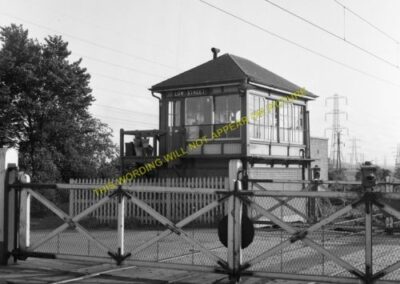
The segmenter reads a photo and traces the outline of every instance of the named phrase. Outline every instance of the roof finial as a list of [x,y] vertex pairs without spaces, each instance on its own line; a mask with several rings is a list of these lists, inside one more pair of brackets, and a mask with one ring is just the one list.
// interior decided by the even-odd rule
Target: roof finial
[[220,49],[213,47],[212,46],[211,50],[213,54],[213,59],[216,59],[218,54],[220,51]]

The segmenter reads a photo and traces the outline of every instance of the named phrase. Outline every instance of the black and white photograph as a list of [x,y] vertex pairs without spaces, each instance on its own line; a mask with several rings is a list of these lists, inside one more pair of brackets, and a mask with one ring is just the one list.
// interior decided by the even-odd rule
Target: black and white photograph
[[393,0],[66,0],[0,0],[0,284],[96,283],[179,284],[400,284],[400,1]]

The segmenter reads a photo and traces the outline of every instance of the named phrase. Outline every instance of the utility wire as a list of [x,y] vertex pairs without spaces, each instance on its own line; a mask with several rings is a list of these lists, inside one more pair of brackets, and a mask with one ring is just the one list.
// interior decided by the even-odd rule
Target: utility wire
[[111,117],[100,115],[94,114],[94,116],[101,117],[105,119],[115,120],[128,122],[135,123],[150,125],[155,126],[157,125],[157,122],[153,123],[146,122],[133,120],[128,120],[119,118]]
[[146,72],[141,70],[118,64],[100,59],[94,57],[88,56],[78,52],[74,52],[72,53],[83,57],[81,58],[83,59],[88,59],[94,61],[95,61],[112,66],[136,72],[142,74],[156,77],[164,79],[165,77],[158,74]]
[[313,22],[277,4],[269,0],[263,0],[266,2],[287,13],[293,16],[326,33],[337,39],[341,40],[353,47],[389,65],[399,70],[399,66],[396,65],[382,57],[348,40],[346,40],[345,35],[342,37]]
[[[144,74],[160,77],[158,78],[164,78],[164,77],[153,73],[149,73],[139,70],[125,66],[113,63],[99,59],[93,57],[85,56],[86,58],[97,61],[107,64],[130,70]],[[149,86],[142,84],[137,83],[127,80],[125,80],[114,77],[108,75],[92,72],[90,73],[92,74],[106,78],[107,78],[111,80],[122,82],[134,85],[147,88]],[[62,33],[58,31],[51,28],[48,28],[39,24],[34,23],[24,19],[10,15],[6,13],[0,12],[0,14],[6,15],[10,17],[15,18],[47,30],[51,30],[61,34]],[[64,33],[63,34],[81,41],[90,42],[86,40],[81,39],[72,35],[69,35]],[[163,64],[153,61],[149,61],[157,64],[161,65]],[[104,48],[109,49],[103,46],[99,45],[97,46]],[[129,54],[125,54],[127,55],[135,57],[136,56]],[[117,52],[116,50],[111,48],[110,50]],[[89,43],[96,45],[97,45],[96,43],[92,42]],[[79,54],[83,57],[85,55]],[[144,60],[146,59],[140,58]]]
[[106,89],[104,88],[99,88],[97,86],[93,92],[97,92],[100,91],[104,93],[105,92],[110,93],[114,95],[116,94],[117,95],[129,97],[130,99],[134,99],[153,100],[156,98],[149,96],[135,96],[135,95],[130,93],[113,90]]
[[[63,33],[65,35],[80,41],[93,45],[97,46],[104,49],[107,49],[114,52],[123,54],[138,59],[173,69],[176,68],[155,61],[149,60],[145,58],[134,55],[101,45],[91,41],[69,34]],[[88,56],[83,55],[85,58],[93,60],[118,67],[123,68],[144,74],[155,76],[162,78],[163,77],[153,73],[147,73],[140,70],[109,62],[103,60]],[[62,33],[54,29],[46,27],[46,26],[29,21],[6,13],[0,12],[2,14],[36,26],[40,28],[53,31],[62,34]],[[131,84],[133,85],[147,87],[146,85],[135,83],[131,81],[119,79],[108,75],[91,72],[93,74],[113,80]],[[158,123],[151,123],[140,121],[122,119],[113,117],[109,117],[100,115],[95,115],[107,119],[122,121],[133,123],[137,123],[150,125],[154,126]],[[146,115],[151,115],[151,114],[123,109],[114,107],[106,106],[102,106],[104,107],[122,110],[122,111],[126,111],[140,113]],[[114,93],[120,93],[122,92],[111,91]],[[128,95],[127,93],[123,95]]]
[[248,25],[258,29],[272,36],[280,39],[295,46],[305,50],[320,57],[354,71],[364,75],[375,79],[392,85],[400,88],[400,84],[391,81],[380,77],[362,70],[330,57],[326,55],[307,47],[300,44],[296,42],[282,36],[265,28],[247,20],[229,12],[223,9],[213,5],[203,0],[198,0],[208,6],[234,18]]
[[176,67],[148,59],[144,57],[139,56],[129,53],[110,47],[79,37],[71,34],[65,33],[63,33],[55,29],[48,27],[44,25],[33,22],[7,13],[1,12],[0,13],[0,14],[25,22],[43,29],[58,33],[69,37],[85,43],[91,45],[107,50],[127,56],[140,60],[150,63],[165,67],[171,69],[176,70]]
[[390,35],[363,17],[349,8],[343,4],[336,0],[333,1],[337,3],[337,4],[341,6],[348,11],[354,15],[373,28],[393,41],[397,44],[399,44],[399,41],[395,38]]
[[147,88],[149,86],[143,85],[145,84],[136,83],[132,81],[122,79],[111,76],[108,75],[95,72],[91,72],[90,74],[93,74],[102,77],[112,80],[121,82],[133,85]]
[[[91,21],[86,18],[77,17],[76,15],[71,15],[69,12],[68,14],[63,11],[62,11],[55,9],[50,8],[49,5],[40,5],[40,2],[36,1],[34,5],[45,10],[51,11],[58,14],[63,16],[72,20],[74,19],[84,23],[87,23],[96,28],[104,32],[104,30],[108,30],[114,34],[115,35],[117,35],[125,40],[126,40],[126,34],[124,34],[120,31],[118,30],[112,29],[111,30],[109,25],[100,25]],[[166,51],[171,54],[175,54],[172,49],[168,48],[164,45],[157,44],[140,41],[136,40],[138,41],[131,41],[130,43],[137,45],[145,45],[154,47],[158,49],[163,49],[161,50]]]
[[150,113],[142,112],[132,109],[127,109],[121,108],[110,106],[100,104],[96,103],[94,103],[93,106],[103,107],[106,108],[113,109],[125,112],[129,112],[131,114],[138,114],[150,116],[159,118],[158,117],[158,115],[153,113]]

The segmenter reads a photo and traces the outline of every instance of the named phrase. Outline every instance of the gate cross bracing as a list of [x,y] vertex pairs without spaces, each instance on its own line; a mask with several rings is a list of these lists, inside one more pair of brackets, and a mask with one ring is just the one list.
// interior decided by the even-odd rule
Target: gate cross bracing
[[[216,198],[200,209],[190,213],[177,223],[168,219],[134,194],[141,189],[123,185],[73,217],[68,215],[53,202],[39,193],[37,189],[70,189],[74,186],[94,190],[94,185],[47,184],[13,183],[17,169],[8,169],[7,174],[7,200],[13,199],[15,206],[13,214],[10,205],[7,209],[16,222],[8,227],[18,233],[8,243],[9,254],[16,260],[32,257],[45,257],[107,261],[112,260],[119,264],[126,262],[134,265],[219,273],[229,275],[233,280],[245,276],[339,283],[398,283],[400,279],[400,248],[396,235],[387,235],[382,230],[382,222],[392,216],[400,221],[400,213],[390,200],[400,200],[400,193],[392,192],[398,184],[386,183],[361,191],[318,191],[323,187],[332,188],[333,184],[321,181],[297,182],[303,189],[298,191],[270,190],[271,181],[250,179],[245,180],[247,190],[241,190],[241,179],[232,184],[229,191],[201,189],[150,187],[142,189],[156,193],[167,192],[186,192],[190,190],[191,194],[210,193]],[[140,234],[147,230],[128,232],[124,226],[126,222],[124,213],[127,202],[132,202],[160,223],[164,229],[128,248],[126,236]],[[87,229],[79,222],[112,199],[118,199],[116,232],[112,243],[103,238],[95,231]],[[228,248],[221,246],[217,239],[216,229],[189,228],[189,225],[202,215],[208,213],[224,203],[227,207],[228,219]],[[30,209],[31,199],[35,199],[61,219],[64,223],[36,239],[30,229]],[[60,244],[64,241],[78,245],[79,234],[104,253],[97,255],[84,255],[76,252],[58,251],[47,245],[58,237]],[[241,212],[246,212],[256,224],[260,219],[253,242],[247,249],[241,249]],[[141,253],[155,246],[161,257],[152,260]],[[168,257],[162,257],[163,250],[169,251],[183,247],[186,242],[192,250],[181,250]],[[231,161],[231,176],[235,176],[240,168],[240,161]],[[304,222],[291,222],[288,212],[297,217]],[[322,210],[320,204],[332,206],[334,210]],[[340,225],[338,230],[338,224],[351,222],[349,227]],[[358,226],[364,228],[358,231],[351,231]],[[379,218],[382,212],[386,215],[384,220]]]

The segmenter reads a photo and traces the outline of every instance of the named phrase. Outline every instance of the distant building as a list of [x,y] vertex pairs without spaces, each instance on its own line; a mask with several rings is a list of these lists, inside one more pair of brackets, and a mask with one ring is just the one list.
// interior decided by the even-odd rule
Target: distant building
[[320,177],[323,180],[328,180],[328,138],[311,137],[310,139],[310,143],[311,159],[315,160],[311,163],[312,168],[316,165],[317,165],[321,168],[321,172]]

